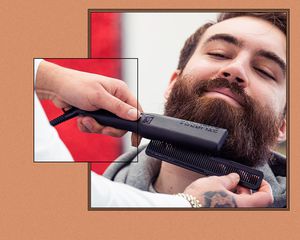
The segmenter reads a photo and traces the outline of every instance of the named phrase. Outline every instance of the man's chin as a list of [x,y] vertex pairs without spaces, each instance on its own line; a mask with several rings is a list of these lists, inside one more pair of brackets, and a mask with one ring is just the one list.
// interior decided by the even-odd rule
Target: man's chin
[[[173,87],[165,106],[165,115],[214,126],[227,129],[228,131],[228,136],[221,151],[224,157],[249,166],[257,166],[265,163],[268,159],[270,154],[269,147],[273,146],[278,134],[277,120],[270,108],[263,107],[256,101],[232,85],[227,86],[216,81],[206,82],[200,81],[198,85],[187,87],[186,83],[190,82],[178,79]],[[217,84],[208,84],[215,82]]]

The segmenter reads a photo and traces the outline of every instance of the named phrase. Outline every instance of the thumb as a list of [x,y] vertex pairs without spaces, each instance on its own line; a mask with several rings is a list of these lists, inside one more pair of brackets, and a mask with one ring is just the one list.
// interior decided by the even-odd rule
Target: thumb
[[101,108],[109,111],[115,114],[121,118],[134,121],[134,120],[138,120],[140,117],[140,113],[135,107],[128,104],[124,102],[118,98],[112,95],[108,94],[106,96],[101,103],[101,106],[98,106]]
[[232,173],[228,174],[229,175],[219,177],[219,179],[223,185],[227,190],[231,190],[237,187],[238,183],[239,183],[240,177],[237,173]]

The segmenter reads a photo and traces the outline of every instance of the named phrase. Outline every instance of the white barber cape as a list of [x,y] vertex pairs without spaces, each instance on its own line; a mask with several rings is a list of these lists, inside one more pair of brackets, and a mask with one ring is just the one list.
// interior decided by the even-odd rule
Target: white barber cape
[[127,208],[132,207],[143,207],[147,208],[152,207],[172,208],[181,207],[191,207],[189,203],[186,200],[179,196],[146,192],[121,183],[113,182],[91,171],[91,207],[127,207]]
[[[181,197],[164,194],[157,194],[143,191],[121,183],[113,182],[91,171],[91,207],[160,207],[191,207],[187,201]],[[56,130],[50,125],[47,117],[37,97],[36,93],[34,93],[34,128],[35,126],[34,134],[35,154],[34,152],[35,162],[42,162],[46,161],[55,162],[59,162],[74,161],[70,153],[60,138]],[[43,59],[35,59],[35,77],[40,63]]]
[[[35,162],[73,162],[73,159],[70,153],[60,138],[56,130],[50,125],[47,117],[35,92],[34,94],[34,153],[34,158]],[[36,82],[36,76],[38,69],[40,63],[41,63],[42,59],[35,59],[34,64],[34,73],[35,75],[34,78]]]

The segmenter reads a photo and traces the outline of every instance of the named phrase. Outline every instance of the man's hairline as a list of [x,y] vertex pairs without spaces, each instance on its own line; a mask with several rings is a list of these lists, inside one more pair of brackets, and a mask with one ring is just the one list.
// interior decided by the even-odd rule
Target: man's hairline
[[[185,65],[184,65],[183,69],[175,69],[179,71],[179,75],[181,74],[188,63],[194,54],[200,43],[203,37],[209,28],[225,21],[234,19],[243,17],[257,19],[261,20],[270,24],[276,28],[277,29],[281,31],[279,27],[267,20],[259,17],[258,16],[244,15],[240,15],[242,16],[237,16],[228,18],[220,21],[217,19],[216,23],[215,21],[211,21],[203,24],[202,27],[206,25],[207,24],[211,23],[211,25],[207,26],[207,27],[202,33],[198,40],[197,44]],[[287,33],[284,33],[285,37],[287,37],[286,34]]]

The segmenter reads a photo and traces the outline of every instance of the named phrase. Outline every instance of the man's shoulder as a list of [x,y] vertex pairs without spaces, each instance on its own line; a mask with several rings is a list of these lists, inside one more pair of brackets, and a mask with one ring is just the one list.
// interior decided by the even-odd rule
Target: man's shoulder
[[269,164],[271,168],[274,173],[275,176],[281,176],[286,177],[286,160],[287,162],[286,156],[283,155],[277,152],[273,152],[273,155]]
[[111,180],[115,180],[116,175],[122,170],[122,172],[126,171],[126,167],[131,164],[131,162],[135,161],[135,160],[140,152],[144,150],[146,147],[146,145],[139,147],[136,149],[131,150],[123,154],[116,159],[110,164],[103,174],[103,176]]

